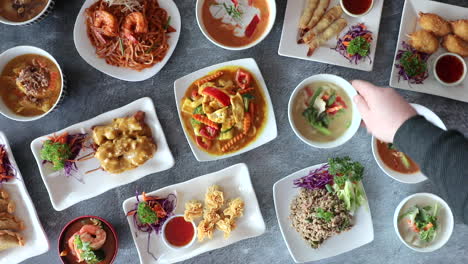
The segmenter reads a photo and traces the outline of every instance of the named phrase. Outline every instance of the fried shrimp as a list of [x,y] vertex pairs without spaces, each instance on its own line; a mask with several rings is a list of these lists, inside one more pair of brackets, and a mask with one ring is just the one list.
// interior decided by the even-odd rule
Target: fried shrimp
[[115,16],[108,12],[103,10],[96,10],[94,13],[95,18],[94,21],[94,27],[100,29],[102,34],[107,35],[105,36],[113,37],[118,35],[118,22]]
[[453,33],[462,39],[466,41],[468,41],[468,19],[460,19],[462,20],[452,21],[451,23],[453,31]]
[[440,37],[446,36],[452,32],[452,29],[449,22],[437,15],[432,13],[426,13],[420,12],[419,15],[419,23],[422,28],[427,31],[432,32],[435,36]]
[[306,5],[303,11],[303,13],[300,19],[299,27],[301,31],[305,30],[314,13],[315,9],[316,9],[319,2],[319,0],[307,0],[306,3]]
[[334,22],[323,32],[315,37],[313,40],[308,43],[309,47],[308,56],[311,56],[317,48],[321,45],[325,43],[334,36],[338,35],[347,25],[347,23],[346,19],[342,18],[340,18]]
[[439,46],[439,41],[431,32],[424,30],[420,30],[415,32],[414,32],[408,36],[409,38],[409,44],[418,51],[430,54],[434,53],[438,50]]
[[468,42],[465,41],[458,37],[454,35],[450,34],[445,37],[442,44],[444,48],[445,48],[450,52],[456,53],[457,54],[463,57],[468,57]]
[[147,33],[148,31],[148,23],[143,13],[139,12],[133,12],[126,16],[122,25],[122,30],[124,34],[125,37],[133,42],[137,42],[136,38],[134,36],[135,33]]
[[320,20],[315,27],[307,32],[299,42],[300,43],[307,43],[309,42],[319,34],[323,32],[327,28],[335,21],[339,18],[340,18],[343,13],[342,7],[338,5],[327,11],[327,12]]
[[330,1],[331,0],[320,0],[314,12],[312,17],[309,22],[307,26],[307,30],[308,28],[309,30],[315,27],[315,26],[322,17],[326,11],[329,5]]

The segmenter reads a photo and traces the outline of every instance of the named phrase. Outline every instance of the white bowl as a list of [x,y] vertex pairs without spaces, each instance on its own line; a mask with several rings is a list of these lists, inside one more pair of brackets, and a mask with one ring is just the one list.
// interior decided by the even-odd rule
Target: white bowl
[[267,27],[265,31],[260,38],[249,44],[244,46],[238,47],[233,47],[224,45],[218,42],[213,38],[210,35],[206,29],[202,17],[202,10],[203,4],[205,0],[196,0],[196,19],[199,27],[205,37],[213,43],[218,46],[225,49],[230,50],[244,50],[252,47],[263,41],[270,32],[275,22],[277,9],[276,8],[276,4],[275,0],[266,0],[269,5],[269,19]]
[[[451,210],[447,203],[441,198],[436,195],[429,193],[416,193],[405,198],[397,207],[394,214],[394,219],[393,219],[395,231],[402,242],[409,248],[415,251],[420,252],[431,252],[436,250],[440,248],[446,244],[450,237],[452,233],[454,225],[454,218]],[[428,205],[433,206],[437,202],[441,207],[438,214],[438,219],[439,229],[435,238],[430,244],[429,246],[422,248],[416,247],[407,243],[402,237],[399,230],[398,225],[398,217],[411,207],[417,204],[423,206],[423,207]]]
[[[361,116],[353,100],[353,97],[358,94],[350,83],[344,79],[338,76],[329,74],[319,74],[310,77],[302,81],[294,90],[290,98],[288,106],[288,115],[290,124],[295,134],[305,143],[313,147],[326,149],[327,148],[333,148],[342,145],[352,138],[360,127],[361,120]],[[351,126],[347,129],[343,135],[332,141],[328,142],[321,142],[315,141],[308,139],[301,134],[296,127],[292,115],[292,110],[295,98],[299,92],[303,89],[308,85],[315,82],[327,82],[332,83],[342,88],[346,93],[350,99],[352,107],[352,119]]]
[[375,0],[372,0],[371,4],[368,10],[365,12],[361,14],[354,14],[348,11],[345,7],[343,3],[343,0],[340,0],[340,4],[344,12],[345,13],[349,16],[359,18],[357,17],[362,17],[368,14],[372,9],[374,5]]
[[195,221],[190,221],[194,229],[194,234],[192,239],[187,245],[180,247],[175,246],[170,243],[167,239],[165,235],[165,230],[167,226],[167,225],[173,218],[178,217],[183,217],[182,213],[177,215],[175,215],[168,218],[163,225],[162,228],[161,236],[164,243],[167,247],[173,250],[179,250],[188,248],[192,246],[196,240],[197,238],[197,227],[194,222]]
[[64,95],[65,84],[64,83],[64,76],[62,70],[60,66],[53,56],[44,50],[36,47],[30,46],[17,46],[7,50],[0,55],[0,72],[2,72],[7,63],[13,59],[19,56],[27,54],[35,54],[43,56],[55,63],[60,73],[61,77],[61,91],[59,96],[57,100],[50,110],[45,113],[41,115],[33,116],[29,117],[18,115],[16,114],[7,107],[2,99],[0,97],[0,113],[6,117],[13,120],[18,121],[32,121],[37,120],[45,116],[54,110],[54,109],[59,103]]
[[[467,73],[467,65],[464,59],[464,58],[457,54],[448,52],[446,53],[444,53],[438,56],[434,62],[433,67],[433,73],[436,80],[441,84],[445,86],[456,86],[462,83],[466,77]],[[461,78],[457,82],[451,83],[447,83],[441,80],[438,75],[437,73],[436,66],[438,62],[442,57],[446,56],[448,55],[454,56],[456,57],[461,61],[464,68],[463,74],[462,74]]]
[[[390,168],[383,162],[378,153],[377,148],[377,139],[374,137],[372,137],[371,144],[372,148],[372,152],[375,160],[380,168],[385,174],[398,181],[404,183],[410,184],[414,184],[422,182],[428,179],[421,171],[415,173],[409,174],[400,173]],[[446,127],[442,120],[433,112],[429,109],[421,105],[417,104],[411,104],[418,114],[423,116],[430,122],[442,129],[446,130]]]
[[96,69],[112,77],[126,81],[135,82],[147,80],[157,74],[166,64],[174,51],[179,39],[181,31],[181,20],[179,11],[175,3],[171,0],[159,1],[160,7],[166,10],[171,19],[170,25],[175,28],[176,32],[170,33],[168,41],[169,48],[166,55],[162,61],[149,68],[139,71],[127,68],[114,66],[107,63],[104,58],[99,58],[95,51],[95,47],[91,43],[88,37],[86,23],[85,10],[97,1],[95,0],[86,0],[78,14],[74,27],[73,35],[75,46],[80,56],[90,65]]
[[45,7],[44,8],[41,12],[31,19],[26,21],[20,22],[15,22],[8,20],[1,16],[0,17],[0,23],[1,23],[14,26],[23,26],[32,24],[36,23],[40,21],[48,15],[52,10],[55,4],[55,0],[49,0]]

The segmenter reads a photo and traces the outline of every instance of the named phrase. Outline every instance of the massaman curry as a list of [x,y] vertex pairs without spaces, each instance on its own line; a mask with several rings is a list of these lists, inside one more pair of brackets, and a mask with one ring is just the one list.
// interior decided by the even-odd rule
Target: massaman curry
[[404,153],[397,150],[394,145],[390,143],[386,143],[379,140],[377,140],[377,147],[378,153],[381,159],[384,163],[386,165],[390,168],[400,173],[407,174],[412,174],[417,172],[420,170],[418,165],[408,156]]
[[2,98],[9,109],[18,115],[25,116],[34,116],[41,115],[47,112],[52,108],[59,98],[62,89],[61,85],[62,81],[60,72],[56,64],[47,58],[36,54],[28,54],[19,56],[10,61],[4,68],[0,77],[0,93]]
[[96,150],[95,157],[100,161],[102,169],[110,173],[116,174],[142,166],[147,161],[152,158],[157,148],[152,136],[151,128],[145,122],[145,112],[139,111],[133,116],[114,119],[112,123],[108,125],[94,127],[92,135]]
[[268,1],[264,0],[205,0],[202,7],[202,17],[203,23],[209,35],[216,41],[226,46],[235,47],[245,46],[259,39],[264,33],[268,25],[270,15]]
[[230,66],[219,69],[196,81],[188,88],[182,101],[182,111],[181,116],[187,132],[200,148],[211,154],[218,155],[236,151],[244,147],[254,140],[259,135],[267,117],[266,110],[266,104],[264,96],[258,83],[253,74],[246,69],[239,67]]
[[22,22],[27,21],[35,17],[44,10],[45,7],[47,6],[48,0],[0,0],[0,16],[10,21],[15,22]]

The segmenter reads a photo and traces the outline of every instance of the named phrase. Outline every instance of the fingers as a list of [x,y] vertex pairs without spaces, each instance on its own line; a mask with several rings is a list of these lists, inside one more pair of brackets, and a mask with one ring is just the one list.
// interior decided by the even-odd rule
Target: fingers
[[355,80],[351,82],[352,86],[357,90],[359,94],[365,98],[367,98],[375,91],[377,87],[371,83],[361,80]]
[[360,95],[356,95],[353,99],[355,103],[356,104],[359,111],[364,120],[366,120],[366,118],[368,115],[368,114],[370,111],[369,107],[365,99]]

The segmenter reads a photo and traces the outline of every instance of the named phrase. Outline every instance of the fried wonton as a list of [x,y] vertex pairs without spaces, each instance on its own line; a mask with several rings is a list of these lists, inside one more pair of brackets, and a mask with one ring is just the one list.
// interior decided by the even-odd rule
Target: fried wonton
[[215,223],[204,220],[202,220],[199,224],[197,229],[197,233],[198,241],[201,242],[206,238],[204,237],[211,239],[213,238],[213,234],[215,227]]
[[221,218],[222,217],[218,214],[217,209],[213,208],[209,209],[205,209],[204,212],[203,216],[206,221],[214,223],[218,222]]
[[219,220],[216,224],[217,229],[224,232],[224,238],[226,239],[230,237],[231,231],[235,229],[236,228],[236,224],[234,219],[227,217],[222,220]]
[[184,217],[185,221],[192,221],[203,216],[203,207],[202,203],[196,200],[192,200],[188,202],[185,205]]
[[224,204],[224,195],[219,186],[215,185],[209,187],[205,196],[205,204],[208,209],[220,209]]
[[8,213],[0,213],[0,230],[7,230],[16,231],[20,231],[24,229],[24,222],[18,219],[14,216]]
[[0,230],[0,251],[2,251],[11,248],[20,246],[24,246],[24,238],[19,234],[18,233],[6,230]]
[[234,219],[243,216],[244,209],[245,205],[243,200],[241,198],[237,198],[229,202],[228,207],[224,210],[223,214],[226,216],[228,216],[232,219]]
[[14,212],[16,207],[14,202],[9,200],[4,199],[0,199],[0,213],[10,213],[10,214]]

